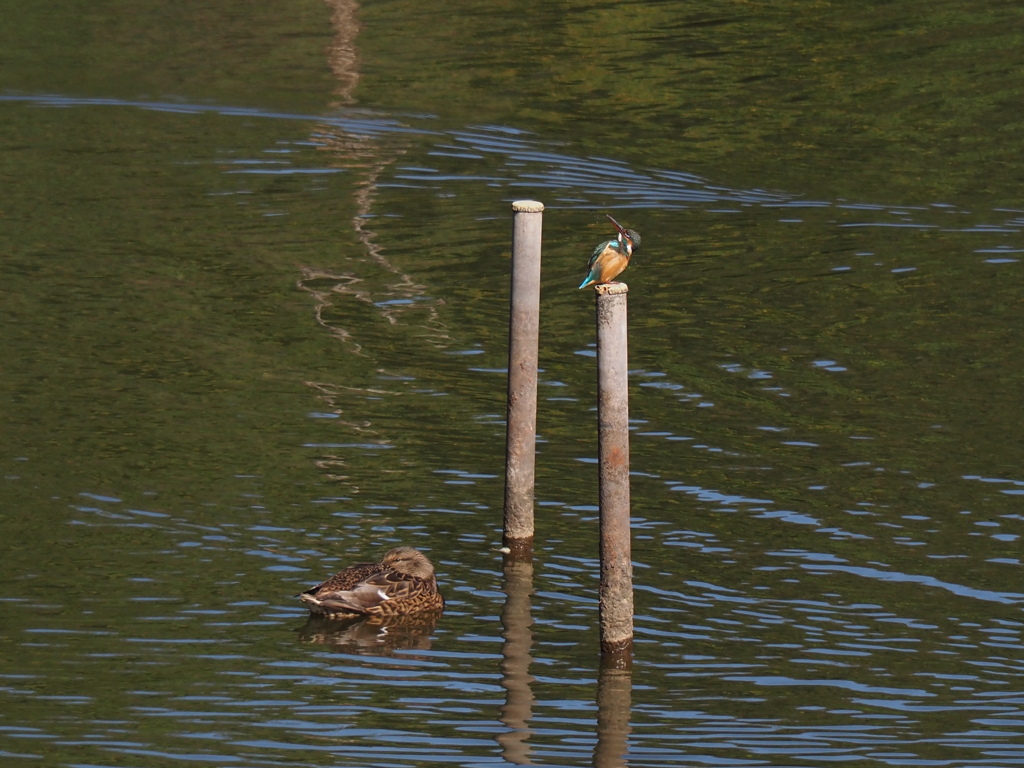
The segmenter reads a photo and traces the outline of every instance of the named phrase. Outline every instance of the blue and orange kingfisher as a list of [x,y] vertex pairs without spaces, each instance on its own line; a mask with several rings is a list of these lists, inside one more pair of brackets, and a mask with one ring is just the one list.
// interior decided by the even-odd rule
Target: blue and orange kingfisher
[[628,265],[633,252],[639,249],[641,241],[639,234],[633,230],[623,228],[613,217],[606,215],[618,231],[617,238],[604,242],[597,246],[588,263],[588,274],[579,287],[581,289],[590,285],[605,284],[613,281]]

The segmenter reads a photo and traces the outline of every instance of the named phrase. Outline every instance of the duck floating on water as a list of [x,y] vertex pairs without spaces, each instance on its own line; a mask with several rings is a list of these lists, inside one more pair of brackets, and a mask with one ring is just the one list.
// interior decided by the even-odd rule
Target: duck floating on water
[[359,616],[398,616],[421,612],[444,610],[444,600],[438,589],[433,564],[423,553],[412,547],[402,546],[389,550],[378,563],[363,563],[350,566],[321,583],[298,595],[311,613],[331,618],[351,618]]

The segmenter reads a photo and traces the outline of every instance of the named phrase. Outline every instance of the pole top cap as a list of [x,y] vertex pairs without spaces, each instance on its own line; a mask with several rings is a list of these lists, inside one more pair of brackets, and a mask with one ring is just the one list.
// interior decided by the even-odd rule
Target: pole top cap
[[544,204],[540,202],[531,200],[520,200],[512,203],[512,209],[514,212],[539,213],[544,211]]
[[615,282],[613,283],[599,284],[594,287],[598,295],[609,295],[624,294],[628,293],[628,287],[627,283]]

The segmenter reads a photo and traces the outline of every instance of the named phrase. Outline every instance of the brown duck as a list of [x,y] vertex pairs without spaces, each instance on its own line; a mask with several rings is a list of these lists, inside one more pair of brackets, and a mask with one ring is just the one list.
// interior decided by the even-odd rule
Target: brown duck
[[396,616],[429,611],[441,611],[444,607],[444,601],[437,587],[433,564],[423,553],[413,547],[403,546],[389,550],[378,563],[361,563],[346,568],[325,581],[298,595],[313,614],[334,618],[352,618],[358,616]]

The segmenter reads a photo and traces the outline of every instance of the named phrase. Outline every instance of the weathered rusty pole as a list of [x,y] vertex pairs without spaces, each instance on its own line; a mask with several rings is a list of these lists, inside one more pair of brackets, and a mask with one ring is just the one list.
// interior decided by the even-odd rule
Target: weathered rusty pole
[[513,202],[513,227],[509,340],[506,458],[503,545],[511,559],[531,558],[534,535],[534,499],[538,370],[540,284],[543,203],[528,200]]
[[630,515],[627,317],[627,285],[623,283],[596,285],[599,449],[600,560],[599,615],[601,652],[612,666],[627,669],[631,666],[633,638],[633,600]]

